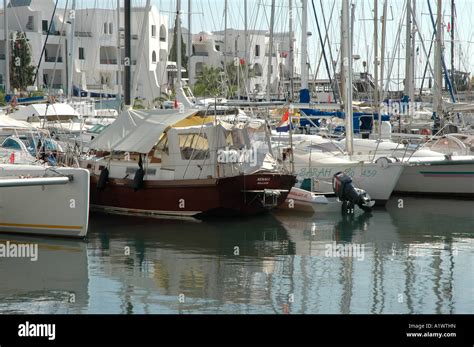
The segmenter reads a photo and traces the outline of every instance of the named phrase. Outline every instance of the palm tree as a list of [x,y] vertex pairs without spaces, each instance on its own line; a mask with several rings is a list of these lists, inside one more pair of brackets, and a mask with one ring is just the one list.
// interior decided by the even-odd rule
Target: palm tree
[[193,93],[197,96],[210,96],[214,97],[222,94],[222,78],[221,73],[223,72],[222,69],[217,68],[213,67],[204,66],[197,76],[196,81],[194,85]]

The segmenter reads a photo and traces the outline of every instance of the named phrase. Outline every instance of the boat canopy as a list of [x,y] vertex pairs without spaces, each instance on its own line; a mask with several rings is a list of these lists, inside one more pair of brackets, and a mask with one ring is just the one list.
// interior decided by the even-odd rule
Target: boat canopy
[[182,113],[175,109],[171,110],[164,110],[160,109],[152,110],[141,110],[127,109],[122,112],[118,118],[90,143],[89,148],[91,149],[107,151],[118,151],[142,153],[145,154],[150,152],[153,147],[158,141],[164,131],[168,128],[192,115],[198,111],[194,110],[186,110]]
[[0,115],[0,128],[6,128],[25,129],[30,129],[31,125],[28,123],[23,121],[19,121],[5,115]]
[[80,119],[81,115],[71,106],[65,103],[55,103],[53,104],[32,104],[28,106],[20,108],[19,110],[9,115],[10,117],[21,121],[34,122],[39,120],[45,118],[49,121],[63,121]]

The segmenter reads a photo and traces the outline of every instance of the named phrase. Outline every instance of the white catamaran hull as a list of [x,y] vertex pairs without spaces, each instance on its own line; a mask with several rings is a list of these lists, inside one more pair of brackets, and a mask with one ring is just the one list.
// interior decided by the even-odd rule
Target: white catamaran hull
[[0,232],[73,237],[85,237],[87,233],[89,209],[89,173],[86,169],[70,168],[47,168],[42,166],[24,165],[0,165]]
[[343,172],[352,178],[355,187],[365,190],[378,205],[384,204],[390,197],[395,187],[404,168],[404,163],[388,163],[390,164],[355,162],[351,163],[315,163],[310,167],[307,165],[299,165],[296,161],[295,166],[295,171],[299,180],[309,178],[315,181],[331,182],[335,173]]
[[416,162],[410,160],[410,165],[405,168],[395,189],[395,192],[407,194],[426,194],[454,196],[474,197],[474,157],[465,157],[440,160],[424,160],[418,157]]

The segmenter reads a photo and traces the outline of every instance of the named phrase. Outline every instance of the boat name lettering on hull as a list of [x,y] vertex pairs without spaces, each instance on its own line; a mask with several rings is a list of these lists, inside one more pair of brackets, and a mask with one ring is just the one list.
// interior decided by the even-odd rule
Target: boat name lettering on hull
[[325,177],[329,178],[333,176],[332,169],[328,168],[302,168],[299,173],[300,176],[305,177],[309,177],[320,178]]
[[[332,168],[302,168],[299,172],[299,176],[303,177],[316,178],[332,178],[335,173],[339,171],[343,171],[347,175],[352,178],[356,175],[354,168],[347,168],[343,170],[339,170]],[[377,176],[377,170],[373,169],[361,169],[361,174],[360,172],[361,177],[371,178]]]

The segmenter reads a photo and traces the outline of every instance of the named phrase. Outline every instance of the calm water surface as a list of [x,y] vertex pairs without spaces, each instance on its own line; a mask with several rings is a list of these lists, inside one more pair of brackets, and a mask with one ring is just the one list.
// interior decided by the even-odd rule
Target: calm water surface
[[197,222],[167,221],[95,214],[91,216],[90,232],[86,242],[63,240],[1,236],[0,241],[34,242],[39,244],[39,260],[33,263],[28,259],[0,258],[0,313],[7,313],[309,313],[474,313],[474,203],[467,201],[403,198],[404,208],[398,208],[398,198],[393,198],[385,209],[349,218],[334,214],[312,216],[278,213],[242,220],[232,219]]

